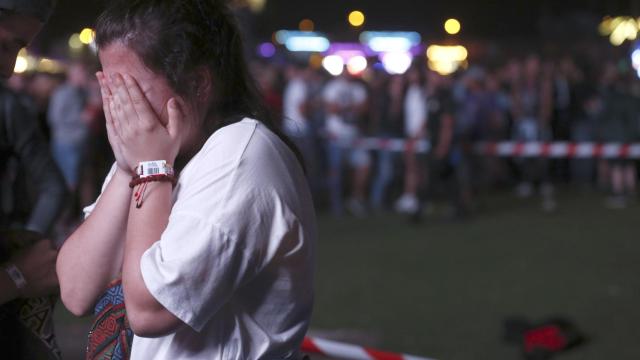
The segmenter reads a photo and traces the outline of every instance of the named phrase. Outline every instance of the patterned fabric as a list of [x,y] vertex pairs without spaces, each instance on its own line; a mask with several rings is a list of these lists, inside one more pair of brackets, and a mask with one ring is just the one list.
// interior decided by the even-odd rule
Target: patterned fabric
[[94,312],[95,318],[89,334],[86,360],[126,360],[130,358],[131,346],[133,339],[133,333],[129,325],[126,315],[126,309],[124,303],[124,295],[121,280],[118,279],[110,284],[107,290],[96,304]]
[[[0,346],[3,350],[8,349],[9,353],[3,353],[2,358],[15,359],[34,359],[61,360],[61,353],[56,343],[52,318],[57,296],[23,299],[17,299],[0,306]],[[8,260],[11,255],[34,244],[42,237],[38,234],[26,231],[0,231],[0,262]]]

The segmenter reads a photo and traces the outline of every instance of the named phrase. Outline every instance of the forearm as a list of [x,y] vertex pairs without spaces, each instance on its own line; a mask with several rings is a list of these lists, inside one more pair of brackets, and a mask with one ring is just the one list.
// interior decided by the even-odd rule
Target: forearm
[[140,265],[142,256],[155,242],[159,241],[162,234],[167,226],[172,204],[172,185],[166,181],[158,183],[148,183],[142,208],[136,208],[135,199],[131,201],[127,231],[123,271],[123,283],[128,316],[134,332],[140,336],[153,337],[163,335],[173,330],[173,328],[180,322],[164,308],[151,294],[147,288],[143,278]]
[[129,187],[130,176],[118,169],[110,181],[92,213],[84,222],[67,240],[61,249],[57,262],[57,270],[60,282],[62,300],[70,311],[77,315],[82,315],[89,312],[97,299],[106,289],[108,283],[118,276],[121,271],[130,199],[132,198],[132,191]]

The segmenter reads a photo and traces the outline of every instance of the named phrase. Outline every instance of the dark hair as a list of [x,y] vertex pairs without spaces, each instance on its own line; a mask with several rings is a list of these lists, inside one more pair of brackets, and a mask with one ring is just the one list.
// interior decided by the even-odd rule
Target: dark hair
[[212,131],[240,120],[244,117],[251,117],[260,121],[283,140],[301,161],[300,151],[276,127],[264,105],[254,80],[249,73],[245,59],[241,36],[235,17],[224,0],[110,0],[106,9],[99,17],[96,26],[96,42],[99,48],[103,48],[114,42],[119,41],[136,53],[150,70],[166,77],[171,87],[179,94],[186,95],[193,92],[193,81],[198,69],[205,67],[209,69],[216,85],[209,118],[215,122],[204,125]]

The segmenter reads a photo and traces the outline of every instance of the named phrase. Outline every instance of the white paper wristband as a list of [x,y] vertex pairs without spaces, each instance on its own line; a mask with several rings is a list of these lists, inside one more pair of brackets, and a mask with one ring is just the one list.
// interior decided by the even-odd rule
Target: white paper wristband
[[15,284],[18,289],[22,289],[26,287],[27,283],[27,282],[24,276],[20,270],[14,264],[10,264],[5,267],[5,271]]
[[174,171],[172,166],[168,164],[166,160],[157,160],[153,161],[140,162],[136,170],[136,174],[142,178],[158,175],[174,175]]

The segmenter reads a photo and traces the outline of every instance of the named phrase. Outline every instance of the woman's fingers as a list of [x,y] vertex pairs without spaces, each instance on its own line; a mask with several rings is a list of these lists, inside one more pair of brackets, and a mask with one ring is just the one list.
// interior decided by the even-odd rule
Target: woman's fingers
[[111,93],[108,87],[107,82],[105,75],[101,72],[97,72],[96,77],[98,80],[100,86],[100,90],[102,98],[103,105],[103,109],[107,122],[110,122],[112,117],[110,109],[108,102],[108,99]]
[[152,108],[137,82],[132,76],[125,74],[123,77],[125,87],[130,100],[128,105],[132,106],[140,121],[141,121],[141,125],[151,127],[155,126],[159,124],[158,116]]
[[167,126],[167,130],[172,138],[177,138],[179,132],[178,127],[184,123],[184,114],[180,105],[176,98],[171,98],[168,103],[168,116],[169,118]]
[[107,100],[108,105],[111,113],[113,115],[112,118],[111,124],[115,132],[115,135],[119,137],[120,139],[122,136],[122,126],[120,120],[121,115],[118,110],[116,104],[115,99],[113,96],[109,96]]
[[120,123],[120,129],[123,130],[131,125],[131,121],[135,122],[138,120],[131,117],[136,116],[130,103],[129,95],[121,75],[116,73],[111,76],[111,85],[112,97],[114,105],[115,113],[112,114],[116,116],[114,120]]

